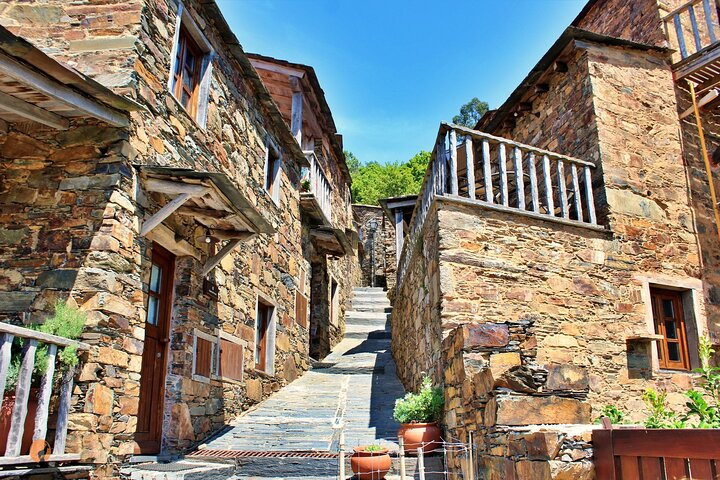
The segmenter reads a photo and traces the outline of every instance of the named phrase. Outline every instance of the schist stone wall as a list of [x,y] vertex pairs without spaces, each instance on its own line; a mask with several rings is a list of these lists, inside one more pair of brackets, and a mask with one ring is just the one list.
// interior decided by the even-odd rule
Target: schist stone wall
[[[372,280],[373,264],[375,272],[375,287],[385,287],[389,293],[394,292],[397,266],[395,251],[395,227],[387,218],[381,207],[368,205],[354,204],[353,209],[354,215],[360,229],[361,241],[363,248],[363,255],[360,259],[363,286],[371,286]],[[375,224],[374,234],[370,223]]]
[[[396,299],[393,320],[393,352],[401,379],[407,388],[417,388],[422,371],[432,372],[437,382],[445,386],[446,406],[444,424],[450,436],[464,441],[473,430],[487,471],[514,471],[518,478],[590,478],[593,469],[587,460],[588,433],[557,437],[544,455],[527,457],[532,446],[525,437],[533,425],[590,424],[604,405],[613,404],[630,414],[631,421],[645,418],[642,393],[649,387],[667,391],[670,405],[684,405],[683,391],[693,384],[692,373],[657,369],[653,344],[641,338],[654,332],[648,297],[650,284],[685,289],[690,300],[688,328],[691,339],[706,333],[706,320],[698,243],[684,166],[672,75],[664,52],[577,41],[564,58],[569,71],[548,73],[549,92],[522,99],[532,102],[532,110],[490,133],[596,163],[593,180],[602,231],[564,225],[485,209],[478,205],[440,198],[435,201]],[[697,351],[691,347],[693,364],[697,363]]]
[[[271,116],[246,68],[239,45],[227,45],[223,22],[198,2],[188,1],[183,5],[215,49],[205,128],[190,117],[167,90],[170,55],[176,22],[176,3],[170,0],[75,5],[61,0],[35,4],[11,2],[0,5],[0,20],[14,32],[29,39],[53,55],[141,103],[148,110],[131,114],[131,127],[124,131],[93,124],[74,124],[70,130],[60,133],[32,126],[20,126],[0,136],[0,160],[2,164],[0,290],[0,305],[13,321],[34,320],[20,313],[48,311],[55,297],[71,296],[91,316],[82,340],[94,345],[83,361],[73,398],[68,451],[83,451],[84,460],[109,464],[98,473],[112,477],[119,462],[134,451],[143,338],[152,240],[138,236],[141,223],[167,200],[142,193],[142,183],[133,164],[181,167],[225,173],[276,230],[275,234],[259,235],[242,244],[209,274],[218,286],[217,300],[204,293],[200,269],[210,252],[195,224],[175,215],[164,223],[174,234],[152,237],[168,248],[179,245],[191,254],[177,257],[173,308],[164,405],[163,453],[180,452],[200,442],[229,419],[281,388],[308,368],[308,325],[297,324],[295,312],[295,289],[310,290],[310,263],[302,251],[298,184],[301,155],[295,156],[286,139],[293,139]],[[193,337],[195,329],[212,336],[221,330],[246,342],[244,379],[240,382],[192,379]],[[274,370],[271,374],[255,372],[253,358],[256,303],[259,297],[274,306],[276,322]],[[266,139],[270,138],[283,152],[279,201],[275,204],[263,187]]]

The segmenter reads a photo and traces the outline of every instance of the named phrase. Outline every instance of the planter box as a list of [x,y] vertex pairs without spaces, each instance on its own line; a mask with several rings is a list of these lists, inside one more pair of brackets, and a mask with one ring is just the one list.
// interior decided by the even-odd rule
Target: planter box
[[712,473],[720,471],[720,429],[665,429],[620,428],[616,429],[594,429],[592,438],[596,478],[605,480],[651,478],[657,478],[697,480],[714,478]]

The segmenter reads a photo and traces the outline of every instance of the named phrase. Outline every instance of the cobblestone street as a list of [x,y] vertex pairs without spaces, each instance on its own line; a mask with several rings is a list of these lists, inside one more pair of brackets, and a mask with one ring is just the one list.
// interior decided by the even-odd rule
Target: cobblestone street
[[[356,289],[352,310],[346,313],[346,338],[320,363],[316,364],[312,370],[235,421],[231,427],[205,444],[202,449],[250,451],[302,451],[339,452],[342,431],[347,451],[358,445],[378,443],[397,450],[396,436],[398,425],[391,417],[395,399],[403,395],[404,390],[395,374],[395,366],[390,354],[389,303],[382,289]],[[240,475],[252,475],[252,465],[248,464],[246,469],[239,469]]]

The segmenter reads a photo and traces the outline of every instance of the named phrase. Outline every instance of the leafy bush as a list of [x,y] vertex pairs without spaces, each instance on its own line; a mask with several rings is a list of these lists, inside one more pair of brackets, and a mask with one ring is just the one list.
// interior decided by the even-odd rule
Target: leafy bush
[[379,452],[385,449],[381,446],[377,444],[372,444],[364,447],[364,451],[367,452]]
[[[55,305],[55,313],[42,324],[31,325],[27,328],[73,340],[78,339],[82,333],[87,317],[86,313],[68,304],[64,301],[58,300]],[[21,363],[21,352],[24,344],[23,339],[16,337],[13,347],[13,356],[8,370],[6,382],[6,391],[12,391],[16,389]],[[48,344],[39,344],[36,350],[35,361],[33,372],[33,383],[37,383],[47,369],[48,363]],[[74,345],[58,349],[57,356],[61,364],[60,373],[68,368],[73,367],[78,363],[77,349]]]
[[443,390],[439,387],[433,387],[431,378],[426,375],[423,379],[419,393],[408,393],[401,399],[396,400],[393,415],[394,419],[400,423],[427,423],[437,421],[441,416],[444,403]]
[[[686,404],[686,412],[681,414],[669,408],[666,401],[667,394],[653,389],[647,389],[643,395],[643,399],[650,413],[643,423],[646,428],[656,429],[699,428],[720,428],[720,368],[711,366],[710,360],[715,352],[708,338],[704,337],[700,339],[699,354],[701,366],[694,371],[700,374],[699,386],[701,390],[691,389],[684,394],[689,398]],[[620,423],[626,415],[614,406],[610,405],[603,408],[602,415],[609,417],[612,423]]]
[[601,423],[601,420],[604,416],[608,418],[612,424],[620,424],[624,423],[625,417],[625,413],[620,410],[617,406],[613,405],[607,405],[602,408],[600,417],[599,417],[594,421],[598,424]]

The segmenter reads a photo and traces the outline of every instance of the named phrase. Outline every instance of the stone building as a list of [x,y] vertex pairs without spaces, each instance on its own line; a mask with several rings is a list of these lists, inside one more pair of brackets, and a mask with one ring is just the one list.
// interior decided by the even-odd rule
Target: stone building
[[359,240],[361,248],[359,259],[361,271],[360,285],[387,288],[390,292],[394,287],[396,264],[395,247],[396,249],[394,222],[390,222],[381,206],[358,204],[352,206],[355,219],[358,225]]
[[[313,67],[253,54],[248,57],[270,92],[280,111],[307,158],[309,165],[302,169],[300,183],[300,202],[303,213],[303,249],[310,262],[312,282],[309,299],[310,305],[310,355],[315,359],[321,359],[341,340],[344,333],[344,310],[358,274],[356,249],[358,239],[353,224],[350,193],[351,178],[344,156],[342,138],[337,132],[331,112]],[[302,301],[309,301],[306,295]]]
[[[500,108],[485,115],[473,130],[442,124],[398,268],[398,285],[393,317],[393,351],[399,376],[407,388],[417,387],[424,371],[445,387],[445,425],[447,436],[465,441],[473,431],[486,478],[590,478],[592,471],[589,428],[604,405],[616,405],[634,421],[645,417],[641,395],[648,387],[666,391],[671,407],[685,404],[683,392],[693,385],[692,369],[698,365],[698,340],[704,335],[717,345],[720,333],[717,287],[718,229],[694,117],[685,113],[692,104],[686,80],[694,81],[703,110],[700,116],[710,154],[718,147],[716,88],[720,77],[710,73],[720,29],[715,9],[704,15],[698,2],[695,21],[689,22],[687,5],[679,10],[654,0],[592,0]],[[684,15],[678,22],[688,44],[678,46],[677,37],[671,34],[675,14]],[[689,28],[712,28],[694,36]],[[710,176],[718,181],[716,164]]]
[[[21,325],[41,321],[60,297],[89,313],[82,340],[92,347],[84,354],[72,398],[67,452],[81,452],[82,461],[100,464],[99,475],[114,476],[119,463],[134,454],[173,454],[192,448],[238,414],[290,382],[309,368],[312,321],[325,324],[342,317],[338,303],[327,305],[330,291],[346,292],[357,273],[343,153],[324,100],[307,108],[320,126],[317,137],[322,154],[308,154],[283,105],[271,95],[213,1],[131,0],[120,3],[48,1],[41,2],[11,1],[0,5],[0,71],[0,216],[0,320]],[[323,154],[324,167],[334,173],[331,196],[333,225],[317,226],[306,218],[304,172]],[[317,78],[301,87],[318,102]],[[342,334],[342,321],[335,320],[330,343]],[[320,308],[310,313],[316,290]],[[46,87],[50,80],[64,85],[61,89]]]

